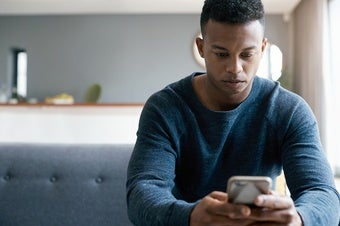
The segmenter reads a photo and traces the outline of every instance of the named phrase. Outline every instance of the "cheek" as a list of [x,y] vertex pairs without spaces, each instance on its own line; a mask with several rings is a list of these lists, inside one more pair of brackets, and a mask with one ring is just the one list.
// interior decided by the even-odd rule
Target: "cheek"
[[224,64],[215,60],[215,61],[210,59],[210,60],[206,58],[205,64],[207,72],[208,71],[217,73],[224,70],[225,66]]
[[257,71],[257,69],[258,69],[262,58],[258,57],[257,58],[252,60],[252,61],[247,63],[246,66],[248,69],[249,70],[253,71]]
[[219,68],[224,67],[226,62],[225,61],[225,60],[218,59],[215,54],[211,53],[206,53],[205,55],[205,59],[206,65],[210,65],[215,68]]

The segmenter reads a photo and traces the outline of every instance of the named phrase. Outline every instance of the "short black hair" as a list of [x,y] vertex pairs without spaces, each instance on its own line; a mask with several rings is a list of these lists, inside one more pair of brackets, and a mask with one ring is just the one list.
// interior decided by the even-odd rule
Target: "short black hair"
[[258,20],[262,25],[264,29],[265,25],[264,8],[261,0],[205,0],[201,15],[200,22],[201,30],[203,37],[205,33],[205,27],[207,23],[210,19],[214,21],[219,22],[234,24],[245,24],[254,21]]

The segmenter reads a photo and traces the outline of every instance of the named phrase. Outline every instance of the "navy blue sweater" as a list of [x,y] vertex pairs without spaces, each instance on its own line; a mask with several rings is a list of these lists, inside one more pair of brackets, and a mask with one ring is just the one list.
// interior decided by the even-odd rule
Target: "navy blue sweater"
[[135,225],[147,226],[160,225],[188,225],[191,211],[197,201],[213,191],[226,191],[227,180],[234,175],[258,175],[271,177],[274,181],[283,169],[292,199],[306,226],[312,225],[333,226],[339,225],[340,199],[335,187],[332,172],[320,142],[317,122],[310,108],[302,98],[280,87],[279,83],[255,77],[250,95],[238,107],[230,111],[212,111],[203,106],[193,91],[192,80],[196,72],[154,94],[148,99],[141,114],[135,147],[128,167],[127,197],[129,217]]

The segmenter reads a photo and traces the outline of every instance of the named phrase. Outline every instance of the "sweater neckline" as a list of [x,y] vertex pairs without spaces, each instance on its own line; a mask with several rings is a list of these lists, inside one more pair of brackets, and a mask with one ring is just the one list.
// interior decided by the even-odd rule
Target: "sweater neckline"
[[187,79],[188,86],[190,89],[190,93],[192,93],[191,98],[196,107],[208,113],[219,114],[226,114],[231,115],[239,113],[241,111],[250,104],[253,103],[257,96],[260,88],[260,84],[259,79],[256,75],[254,78],[251,90],[249,94],[244,101],[240,103],[237,107],[231,110],[223,111],[217,111],[211,110],[204,106],[198,98],[194,90],[193,84],[193,80],[195,76],[201,75],[205,73],[201,72],[193,72]]

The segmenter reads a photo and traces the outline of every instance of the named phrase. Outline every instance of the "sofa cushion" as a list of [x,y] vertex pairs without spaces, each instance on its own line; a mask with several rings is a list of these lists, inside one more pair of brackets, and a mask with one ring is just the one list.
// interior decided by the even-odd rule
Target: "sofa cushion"
[[18,225],[33,226],[72,226],[83,225],[104,226],[122,226],[133,225],[128,221],[125,194],[126,171],[133,145],[65,144],[2,144],[0,146],[0,226],[14,226]]

